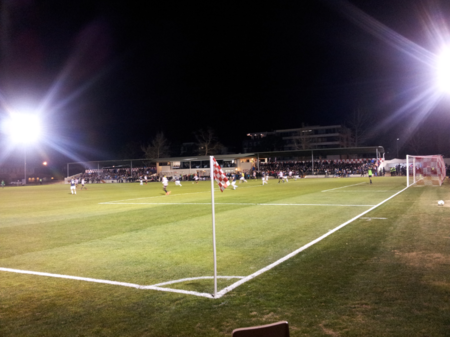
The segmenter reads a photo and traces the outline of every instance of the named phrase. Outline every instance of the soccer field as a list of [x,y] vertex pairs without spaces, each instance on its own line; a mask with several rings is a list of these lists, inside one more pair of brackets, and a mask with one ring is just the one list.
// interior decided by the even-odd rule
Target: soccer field
[[[6,211],[2,216],[1,267],[28,271],[49,273],[55,276],[88,278],[100,282],[113,281],[118,285],[148,287],[155,286],[166,291],[188,291],[195,295],[208,296],[213,292],[213,276],[211,194],[209,181],[195,184],[186,181],[183,187],[170,186],[173,194],[165,196],[159,183],[145,185],[127,184],[89,185],[87,190],[79,190],[76,195],[70,194],[68,186],[64,185],[10,189],[5,190],[8,195]],[[218,282],[219,291],[248,276],[254,277],[259,271],[368,210],[405,188],[405,178],[381,179],[371,186],[367,178],[349,179],[306,179],[277,184],[276,179],[263,187],[259,180],[239,184],[236,190],[215,191]]]
[[[259,179],[240,184],[236,190],[215,191],[217,262],[219,299],[213,299],[213,262],[210,182],[183,182],[182,188],[170,183],[171,195],[165,196],[160,183],[138,184],[92,184],[72,195],[68,185],[58,185],[6,188],[1,190],[0,263],[1,296],[4,304],[0,309],[0,319],[5,325],[0,330],[4,335],[33,335],[37,319],[38,335],[59,335],[61,321],[75,321],[68,323],[70,335],[135,335],[124,327],[129,324],[139,331],[136,335],[166,336],[163,329],[173,325],[171,335],[222,335],[236,327],[274,321],[294,315],[292,307],[276,314],[274,319],[264,319],[265,315],[284,307],[294,293],[300,294],[304,300],[310,294],[303,288],[316,282],[325,295],[336,284],[349,281],[349,269],[380,251],[383,240],[388,240],[387,233],[401,224],[407,232],[412,226],[403,218],[421,202],[424,209],[420,212],[439,212],[442,219],[448,219],[448,206],[438,208],[435,198],[448,199],[448,187],[412,187],[406,189],[405,177],[374,178],[374,184],[370,185],[367,178],[323,179],[303,179],[279,184],[274,179],[263,187]],[[230,303],[238,307],[261,301],[271,293],[274,297],[252,321],[251,312],[258,313],[258,307],[238,312],[239,316],[250,318],[240,320],[227,314],[214,315],[218,307]],[[319,313],[305,303],[297,309],[310,324]],[[116,297],[120,304],[139,313],[140,318],[126,319],[131,313],[124,314],[111,299]],[[151,303],[162,311],[147,319],[140,308]],[[339,292],[331,294],[317,306],[338,305]],[[301,277],[286,281],[283,270],[289,274],[306,273]],[[102,307],[118,320],[113,323],[101,314]],[[197,329],[194,323],[201,315],[207,328]],[[290,335],[319,335],[314,326],[311,331]],[[147,320],[156,329],[150,333],[145,328]],[[254,294],[255,280],[264,285]],[[334,317],[337,327],[346,319]],[[353,289],[351,297],[366,291]],[[375,277],[373,281],[376,287],[383,283]],[[91,313],[88,319],[83,313],[86,307]],[[173,314],[175,300],[180,311]],[[310,273],[316,273],[312,281],[307,281]],[[352,228],[341,234],[343,225]],[[177,324],[170,323],[171,317],[179,320]],[[101,326],[100,333],[96,333],[95,326]],[[448,236],[449,231],[440,227],[444,234]],[[46,316],[41,325],[39,315]],[[272,268],[276,268],[276,273],[267,273]],[[408,240],[404,247],[413,247]],[[361,280],[360,288],[368,287]],[[356,249],[350,254],[346,247]],[[374,330],[379,328],[374,318]],[[339,257],[342,252],[351,256]]]

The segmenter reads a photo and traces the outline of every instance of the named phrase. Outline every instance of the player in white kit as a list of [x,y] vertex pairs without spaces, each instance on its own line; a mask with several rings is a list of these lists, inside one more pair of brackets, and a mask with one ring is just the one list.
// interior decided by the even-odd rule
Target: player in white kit
[[71,184],[70,188],[71,194],[76,194],[76,184],[74,179],[71,180]]
[[181,187],[182,186],[180,182],[180,177],[179,176],[175,176],[175,186],[180,186]]
[[162,180],[163,188],[164,192],[165,190],[166,195],[168,195],[172,192],[168,191],[167,192],[168,180],[166,177],[167,176],[163,176]]

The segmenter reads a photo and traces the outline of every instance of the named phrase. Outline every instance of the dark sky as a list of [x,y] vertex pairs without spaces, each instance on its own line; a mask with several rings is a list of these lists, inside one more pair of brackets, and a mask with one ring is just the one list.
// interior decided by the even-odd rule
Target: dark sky
[[158,131],[163,131],[172,144],[194,140],[193,132],[209,126],[216,130],[221,142],[239,151],[241,142],[248,132],[300,127],[302,123],[327,125],[346,123],[355,109],[360,109],[374,118],[369,145],[382,145],[391,150],[396,138],[406,139],[405,130],[427,122],[450,128],[448,97],[428,104],[433,94],[424,94],[432,85],[430,58],[449,37],[450,1],[383,0],[345,1],[252,1],[230,2],[164,1],[130,2],[118,1],[2,0],[2,63],[0,85],[3,108],[28,104],[42,109],[48,143],[40,146],[39,156],[52,157],[63,151],[70,160],[116,158],[122,147],[131,142],[147,144]]

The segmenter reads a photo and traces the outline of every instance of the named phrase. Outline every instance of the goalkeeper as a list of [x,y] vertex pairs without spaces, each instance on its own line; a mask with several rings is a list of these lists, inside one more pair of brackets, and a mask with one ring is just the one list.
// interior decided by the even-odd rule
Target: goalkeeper
[[369,167],[368,171],[369,181],[370,179],[370,184],[372,184],[372,178],[373,172],[372,174],[372,169],[373,168]]

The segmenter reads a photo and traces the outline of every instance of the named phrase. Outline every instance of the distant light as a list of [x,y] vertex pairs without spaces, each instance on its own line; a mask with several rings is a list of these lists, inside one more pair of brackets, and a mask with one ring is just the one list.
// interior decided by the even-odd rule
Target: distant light
[[445,47],[439,56],[438,56],[436,69],[437,71],[437,84],[440,90],[450,93],[450,48],[446,46],[446,49]]
[[40,122],[37,116],[32,114],[26,114],[14,113],[4,122],[3,126],[3,132],[9,135],[12,141],[16,143],[31,143],[36,142],[39,138],[41,133],[41,129]]
[[42,163],[44,166],[47,166],[48,163],[45,161]]

